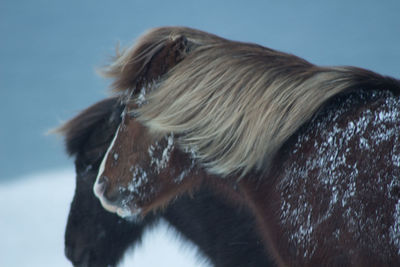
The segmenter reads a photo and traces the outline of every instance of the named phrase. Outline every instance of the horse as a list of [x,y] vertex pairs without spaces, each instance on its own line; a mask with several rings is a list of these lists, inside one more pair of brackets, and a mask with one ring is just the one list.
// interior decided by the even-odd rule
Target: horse
[[121,120],[121,114],[123,107],[118,98],[109,98],[91,106],[63,125],[58,131],[64,135],[68,154],[75,157],[76,181],[76,187],[68,218],[65,234],[65,254],[74,266],[117,266],[128,248],[140,243],[144,230],[152,228],[162,217],[184,237],[197,245],[202,255],[215,267],[246,266],[272,266],[272,262],[266,253],[261,239],[256,235],[254,217],[245,209],[239,209],[235,208],[222,198],[217,196],[210,188],[203,188],[192,196],[185,196],[178,199],[163,211],[148,215],[141,220],[129,221],[106,211],[94,195],[92,190],[98,171],[100,163]]
[[235,203],[246,206],[256,218],[259,233],[268,251],[278,266],[400,266],[400,150],[399,141],[400,123],[399,80],[356,67],[327,67],[317,66],[295,56],[254,44],[232,41],[198,30],[181,27],[160,27],[145,33],[132,47],[118,53],[114,61],[105,69],[104,74],[114,79],[113,86],[115,92],[127,106],[121,114],[122,120],[102,161],[93,190],[105,209],[122,217],[137,218],[164,207],[179,196],[195,192],[206,184]]

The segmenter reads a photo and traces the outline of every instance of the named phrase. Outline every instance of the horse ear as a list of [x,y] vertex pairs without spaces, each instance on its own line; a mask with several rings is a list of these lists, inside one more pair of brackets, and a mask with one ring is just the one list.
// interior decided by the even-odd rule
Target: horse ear
[[184,36],[180,36],[174,40],[170,40],[165,42],[162,48],[157,51],[152,57],[148,63],[146,67],[146,72],[145,77],[149,80],[154,80],[158,78],[169,71],[173,67],[181,61],[189,50],[188,47],[188,41]]
[[131,48],[124,51],[119,55],[118,50],[116,60],[101,73],[105,76],[110,77],[115,79],[112,85],[113,91],[120,92],[127,90],[135,94],[140,91],[141,87],[158,79],[183,59],[190,50],[190,45],[186,37],[182,35],[175,35],[171,33],[167,34],[153,31],[140,38],[136,45]]

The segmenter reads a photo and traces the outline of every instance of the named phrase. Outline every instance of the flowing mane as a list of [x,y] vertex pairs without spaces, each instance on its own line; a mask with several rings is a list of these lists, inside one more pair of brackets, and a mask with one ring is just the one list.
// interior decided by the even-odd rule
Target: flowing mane
[[[112,138],[108,135],[109,145],[98,167],[92,191],[105,209],[122,217],[136,220],[145,219],[146,215],[172,205],[179,197],[198,192],[202,186],[207,186],[236,205],[242,206],[253,215],[267,253],[272,256],[277,266],[400,266],[400,148],[399,143],[400,123],[400,81],[355,67],[322,67],[314,65],[298,57],[253,44],[234,42],[201,32],[185,28],[166,27],[154,30],[140,38],[137,45],[121,54],[105,73],[114,78],[114,86],[119,102],[125,108],[114,110],[119,116],[113,122],[116,130]],[[219,225],[231,225],[228,219],[214,221]],[[105,133],[101,128],[93,133]]]
[[385,89],[398,91],[399,87],[396,80],[363,69],[352,67],[322,67],[314,65],[298,57],[257,45],[227,40],[211,34],[188,28],[174,27],[165,27],[155,29],[142,36],[136,45],[120,54],[104,73],[114,79],[114,90],[130,96],[137,107],[131,109],[139,121],[149,128],[150,132],[156,136],[162,136],[173,133],[182,151],[190,151],[208,172],[223,177],[234,175],[244,176],[250,171],[267,171],[275,154],[288,138],[294,134],[302,125],[308,121],[334,96],[357,89]]

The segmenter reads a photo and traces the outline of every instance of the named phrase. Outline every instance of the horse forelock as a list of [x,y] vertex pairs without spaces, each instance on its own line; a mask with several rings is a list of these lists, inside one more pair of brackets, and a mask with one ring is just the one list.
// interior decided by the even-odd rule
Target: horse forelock
[[[159,27],[151,30],[142,35],[133,46],[120,50],[118,44],[116,48],[116,55],[111,64],[100,70],[100,74],[106,77],[110,77],[115,79],[112,85],[113,90],[117,92],[135,91],[140,90],[141,87],[153,82],[159,78],[184,57],[189,50],[192,50],[201,45],[224,41],[224,39],[215,35],[184,27]],[[169,57],[168,61],[164,60]],[[164,61],[159,62],[160,59]]]
[[[234,175],[245,176],[250,170],[267,171],[275,154],[287,139],[320,110],[323,105],[333,96],[356,89],[395,87],[397,91],[400,86],[391,79],[389,86],[388,79],[369,71],[352,67],[318,67],[298,57],[256,45],[230,41],[202,32],[186,28],[180,31],[175,28],[160,28],[152,31],[140,39],[136,47],[144,47],[149,44],[148,50],[159,43],[157,38],[179,32],[176,36],[187,36],[188,40],[196,44],[195,48],[188,51],[181,60],[166,70],[158,79],[156,89],[147,87],[144,104],[135,110],[138,120],[149,128],[151,133],[163,136],[168,133],[174,133],[180,146],[183,151],[195,151],[196,157],[210,173],[222,176]],[[132,60],[132,55],[127,55],[125,60]]]

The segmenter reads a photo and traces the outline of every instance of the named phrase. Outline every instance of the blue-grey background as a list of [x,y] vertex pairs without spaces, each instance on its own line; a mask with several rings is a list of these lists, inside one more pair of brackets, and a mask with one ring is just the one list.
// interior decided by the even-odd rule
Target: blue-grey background
[[370,69],[385,74],[400,77],[400,1],[352,1],[348,0],[322,1],[313,0],[303,1],[266,0],[260,1],[228,1],[206,0],[201,1],[175,0],[162,1],[140,0],[131,1],[123,0],[108,1],[94,0],[67,1],[49,0],[0,0],[0,183],[13,180],[24,174],[53,168],[72,167],[72,162],[65,155],[61,139],[54,136],[44,136],[45,132],[75,115],[82,109],[106,96],[109,82],[95,75],[95,68],[106,64],[118,41],[123,45],[129,45],[140,34],[152,27],[164,25],[184,25],[212,32],[227,38],[257,43],[300,56],[316,64],[329,65],[353,65]]

